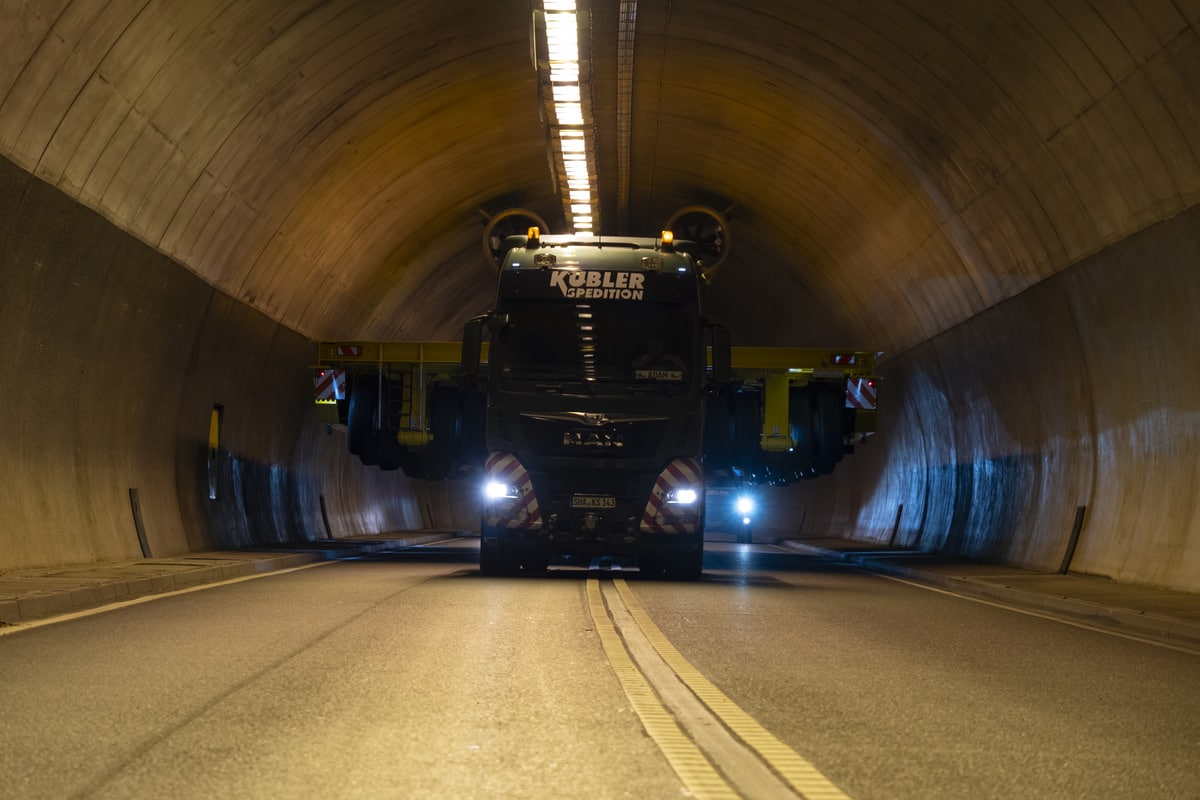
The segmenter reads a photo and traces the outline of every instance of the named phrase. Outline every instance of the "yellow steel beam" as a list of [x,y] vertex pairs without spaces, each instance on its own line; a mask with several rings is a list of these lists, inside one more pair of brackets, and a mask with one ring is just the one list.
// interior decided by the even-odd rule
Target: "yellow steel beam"
[[764,407],[763,435],[761,446],[765,452],[785,452],[795,445],[790,436],[789,413],[789,375],[785,372],[771,372],[764,377],[764,391],[763,395]]
[[[838,372],[848,377],[866,377],[874,374],[877,352],[845,348],[731,347],[731,366],[740,373],[788,372],[801,377],[835,377]],[[388,342],[342,341],[338,342],[318,342],[318,366],[329,364],[395,364],[399,363],[456,366],[461,362],[461,342]],[[482,345],[481,362],[486,364],[489,346],[485,341]],[[711,364],[711,352],[708,357]]]
[[[846,348],[797,348],[775,347],[750,347],[736,346],[731,348],[731,365],[737,371],[787,371],[810,374],[822,370],[838,370],[848,377],[867,376],[875,372],[876,351],[858,351]],[[851,356],[854,363],[845,363]],[[844,363],[837,363],[839,355]]]
[[[457,366],[461,361],[461,342],[389,342],[341,341],[337,342],[318,342],[318,365],[332,363],[387,364],[402,363]],[[488,350],[487,342],[482,344],[481,362],[486,362]]]

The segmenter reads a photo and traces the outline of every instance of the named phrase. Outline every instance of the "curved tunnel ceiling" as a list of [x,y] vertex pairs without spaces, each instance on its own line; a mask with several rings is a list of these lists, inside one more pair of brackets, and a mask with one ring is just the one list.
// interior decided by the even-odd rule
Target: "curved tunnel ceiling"
[[[849,344],[905,350],[1200,199],[1200,5],[1193,0],[989,1],[744,2],[641,0],[636,8],[627,233],[653,233],[680,206],[702,203],[727,211],[736,246],[718,274],[711,311],[744,343]],[[456,338],[461,322],[489,305],[493,274],[478,247],[486,215],[519,204],[561,224],[529,43],[532,5],[527,0],[425,3],[19,0],[0,5],[0,152],[194,271],[215,286],[312,338]],[[616,221],[615,51],[618,3],[580,3],[589,27],[602,220]]]

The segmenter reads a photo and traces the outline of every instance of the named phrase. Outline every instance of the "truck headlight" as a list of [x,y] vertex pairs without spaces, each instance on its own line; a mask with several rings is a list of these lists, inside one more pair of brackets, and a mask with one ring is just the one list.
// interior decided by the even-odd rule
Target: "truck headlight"
[[493,480],[486,483],[484,487],[484,495],[487,500],[494,501],[509,499],[516,499],[519,495],[519,491],[516,485]]
[[670,504],[685,505],[690,505],[695,503],[698,498],[698,493],[695,489],[688,487],[670,489],[667,493],[666,498],[666,502]]

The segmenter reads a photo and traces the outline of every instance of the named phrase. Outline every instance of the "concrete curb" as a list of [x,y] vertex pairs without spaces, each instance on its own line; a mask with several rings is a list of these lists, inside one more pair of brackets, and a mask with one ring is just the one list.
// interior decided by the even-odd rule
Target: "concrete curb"
[[431,532],[408,536],[401,534],[385,537],[329,540],[298,544],[277,550],[221,551],[189,554],[168,558],[21,571],[0,575],[0,625],[16,625],[60,614],[76,612],[126,600],[254,575],[285,570],[321,561],[328,561],[393,550],[399,550],[453,538],[455,534],[447,532]]
[[962,576],[950,575],[900,564],[883,556],[824,548],[784,539],[779,545],[792,550],[850,564],[872,572],[908,579],[985,600],[991,600],[1061,616],[1121,632],[1188,646],[1200,646],[1200,624],[1163,615],[1119,606],[1078,599],[1068,596],[1026,591]]

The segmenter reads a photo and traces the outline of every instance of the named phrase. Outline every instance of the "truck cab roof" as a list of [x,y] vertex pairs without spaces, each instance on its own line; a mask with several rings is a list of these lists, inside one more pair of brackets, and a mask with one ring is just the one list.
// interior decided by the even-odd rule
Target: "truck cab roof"
[[502,270],[587,268],[593,270],[634,270],[682,272],[692,272],[695,266],[692,257],[681,249],[669,245],[664,247],[660,239],[649,237],[619,237],[560,235],[529,236],[513,235],[504,239]]

